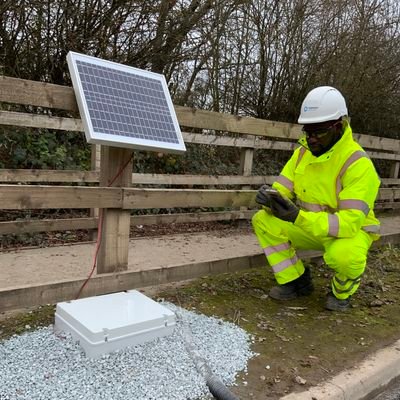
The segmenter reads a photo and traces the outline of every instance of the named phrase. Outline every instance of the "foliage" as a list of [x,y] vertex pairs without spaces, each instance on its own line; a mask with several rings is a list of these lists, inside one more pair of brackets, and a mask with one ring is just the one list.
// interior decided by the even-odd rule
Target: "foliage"
[[0,163],[0,168],[19,168],[42,169],[89,169],[90,165],[90,148],[83,139],[74,133],[60,133],[50,132],[46,130],[37,130],[33,133],[27,132],[27,129],[15,129],[10,133],[6,133],[4,128],[1,128],[0,135],[1,139],[0,150],[1,154]]

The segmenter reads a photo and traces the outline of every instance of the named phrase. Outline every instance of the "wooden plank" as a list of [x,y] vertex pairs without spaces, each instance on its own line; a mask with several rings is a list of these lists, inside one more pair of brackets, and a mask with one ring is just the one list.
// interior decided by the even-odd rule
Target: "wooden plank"
[[256,210],[248,210],[244,211],[236,210],[229,210],[231,211],[209,212],[183,213],[169,214],[141,215],[131,217],[131,225],[154,225],[167,224],[180,223],[199,222],[222,221],[246,219],[250,219]]
[[[28,185],[0,185],[0,202],[2,209],[32,209],[55,208],[90,208],[98,206],[104,208],[142,209],[157,208],[221,207],[228,208],[237,208],[241,206],[254,207],[255,190],[211,190],[189,189],[159,189],[113,188],[79,187]],[[398,200],[400,196],[400,188],[382,188],[379,192],[378,201],[386,200],[391,201]]]
[[364,149],[369,150],[367,149],[383,150],[396,153],[400,153],[400,140],[396,139],[382,137],[360,134],[355,132],[353,135],[355,139]]
[[391,201],[392,201],[396,200],[400,198],[400,188],[381,188],[379,191],[378,197],[378,201],[386,200]]
[[[132,173],[132,182],[136,184],[165,185],[260,185],[266,183],[272,183],[276,177],[272,176],[250,176],[246,177],[239,175],[220,176],[204,175],[190,175],[150,174]],[[0,169],[0,182],[18,183],[39,182],[54,183],[58,182],[69,183],[99,183],[99,172],[95,171],[58,170]]]
[[72,87],[63,86],[54,84],[16,78],[4,76],[0,76],[0,101],[4,102],[37,106],[48,108],[62,109],[79,113],[74,92]]
[[255,191],[227,190],[207,190],[185,189],[132,189],[124,189],[123,208],[128,209],[170,208],[211,207],[238,208],[241,206],[246,206],[250,207],[255,206]]
[[[32,209],[55,208],[89,208],[97,206],[104,208],[115,208],[134,209],[163,208],[212,207],[226,207],[255,206],[254,199],[255,190],[214,190],[192,189],[162,189],[110,188],[55,186],[29,185],[0,185],[0,203],[3,209]],[[400,188],[381,188],[379,192],[378,201],[387,200],[393,201],[400,198]]]
[[0,182],[39,182],[48,183],[53,182],[76,183],[99,183],[99,172],[97,171],[62,170],[51,170],[29,169],[0,169]]
[[293,142],[287,141],[271,140],[254,136],[244,135],[239,137],[237,136],[227,136],[182,132],[183,138],[185,142],[189,143],[233,147],[244,147],[258,149],[267,149],[289,151],[293,151],[298,145],[297,141]]
[[396,161],[400,160],[400,154],[388,153],[372,151],[367,149],[366,152],[370,158],[375,159],[379,159],[391,161]]
[[184,127],[215,130],[219,131],[254,135],[292,139],[297,139],[301,133],[301,125],[264,120],[250,117],[244,117],[185,107],[175,105],[175,109],[179,123]]
[[[253,207],[256,206],[255,199],[256,190],[212,190],[190,189],[137,189],[133,188],[124,190],[123,208],[132,209],[165,208],[212,207],[216,207],[237,208],[241,206]],[[382,188],[379,192],[378,201],[387,200],[393,201],[400,198],[400,188]]]
[[384,201],[386,202],[378,202],[375,204],[375,208],[376,210],[391,209],[400,209],[400,201],[392,201],[394,202],[388,201],[389,202]]
[[102,207],[119,208],[122,204],[122,189],[115,188],[77,187],[60,186],[8,185],[0,185],[0,204],[2,209],[21,209],[72,208],[83,208]]
[[386,186],[393,185],[400,185],[400,179],[398,178],[383,178],[382,180],[381,178],[382,185]]
[[[0,235],[45,232],[73,230],[83,230],[96,229],[98,225],[98,218],[94,217],[85,218],[52,219],[13,221],[0,222]],[[155,214],[132,216],[130,218],[130,225],[153,225],[177,223],[185,223],[235,220],[242,219],[250,219],[254,212],[253,210],[246,211],[230,210],[232,211],[212,212],[180,213],[172,214]]]
[[[100,244],[97,261],[97,273],[101,274],[106,273],[126,270],[128,267],[130,220],[130,210],[119,209],[103,208],[99,214],[100,224],[102,228]],[[125,187],[130,187],[132,180],[133,150],[108,146],[101,146],[100,171],[100,186]]]
[[0,124],[5,125],[20,126],[24,127],[41,128],[69,131],[76,132],[83,132],[83,125],[80,119],[71,118],[57,117],[45,115],[41,115],[17,112],[4,111],[0,111]]
[[275,176],[251,176],[233,175],[225,176],[221,175],[217,176],[207,175],[182,175],[160,174],[142,174],[134,173],[132,179],[135,184],[169,185],[205,185],[203,186],[212,185],[261,185],[265,183],[272,184],[276,178]]
[[[226,259],[197,263],[186,264],[151,270],[139,271],[127,271],[110,274],[103,274],[90,279],[82,293],[82,297],[86,297],[156,285],[163,283],[169,283],[196,278],[207,275],[227,273],[260,266],[265,264],[265,257],[262,253]],[[76,298],[78,292],[85,280],[74,280],[72,281],[62,281],[40,285],[10,288],[0,290],[0,312],[45,304],[51,304]]]
[[17,234],[30,233],[47,232],[76,230],[97,229],[98,218],[89,218],[81,217],[83,218],[53,219],[29,220],[0,222],[0,235],[9,234]]

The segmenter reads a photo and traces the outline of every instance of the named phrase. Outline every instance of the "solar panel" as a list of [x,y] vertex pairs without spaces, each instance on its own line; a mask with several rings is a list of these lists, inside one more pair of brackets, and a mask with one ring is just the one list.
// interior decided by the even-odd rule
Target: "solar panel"
[[87,141],[92,143],[146,150],[176,152],[182,152],[186,150],[166,81],[163,75],[73,52],[68,52],[67,60],[73,86],[84,128]]

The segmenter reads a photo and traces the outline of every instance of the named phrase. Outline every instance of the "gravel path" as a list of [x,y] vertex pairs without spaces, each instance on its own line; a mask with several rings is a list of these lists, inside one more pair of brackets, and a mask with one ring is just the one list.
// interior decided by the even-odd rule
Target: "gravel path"
[[215,374],[227,385],[233,385],[238,372],[246,370],[248,359],[254,356],[250,349],[251,338],[245,331],[233,324],[185,310],[168,303],[162,303],[175,312],[179,311],[182,321],[178,321],[175,331],[172,335],[103,356],[97,360],[88,359],[79,346],[69,335],[58,337],[54,335],[52,326],[11,338],[0,344],[0,400],[22,399],[39,400],[62,399],[120,400],[124,399],[135,400],[182,400],[197,399],[210,393],[203,379],[198,373],[186,350],[182,330],[182,324],[190,327],[194,343],[200,355],[205,359]]

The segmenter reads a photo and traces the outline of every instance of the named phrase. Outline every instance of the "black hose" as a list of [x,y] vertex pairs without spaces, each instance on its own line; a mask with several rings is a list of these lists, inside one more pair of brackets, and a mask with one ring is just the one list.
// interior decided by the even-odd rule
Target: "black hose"
[[239,398],[232,393],[223,383],[220,379],[213,374],[210,367],[207,364],[205,360],[198,352],[193,345],[193,341],[192,334],[188,326],[184,323],[180,313],[176,311],[177,319],[181,321],[182,325],[182,331],[186,349],[188,353],[192,359],[198,372],[204,376],[207,385],[211,393],[215,399],[220,400],[239,400]]
[[210,376],[206,378],[206,383],[209,388],[210,391],[214,398],[218,400],[239,400],[239,398],[231,392],[229,390],[223,383],[221,380],[214,376]]

